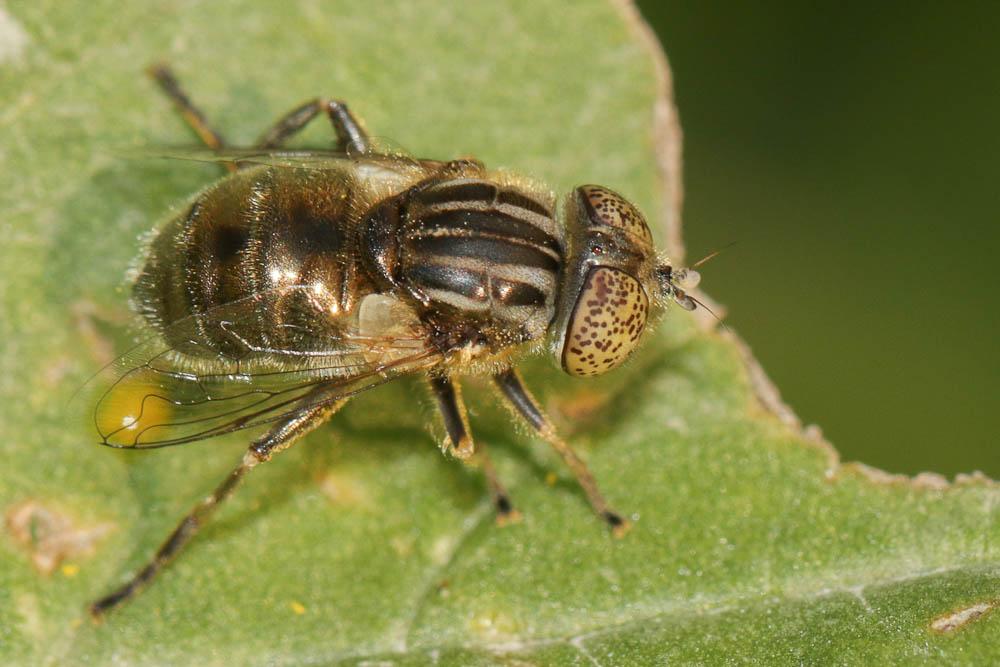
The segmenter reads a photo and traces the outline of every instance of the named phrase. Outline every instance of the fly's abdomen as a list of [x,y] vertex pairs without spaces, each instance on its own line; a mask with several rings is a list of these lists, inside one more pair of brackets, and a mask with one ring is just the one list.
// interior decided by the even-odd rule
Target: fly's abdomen
[[[166,333],[170,345],[182,351],[193,347],[186,341],[194,334],[197,350],[209,349],[226,352],[234,345],[233,336],[261,347],[303,350],[335,333],[341,320],[371,288],[359,268],[354,254],[355,226],[350,215],[353,180],[341,172],[262,168],[240,171],[200,194],[183,214],[168,223],[153,242],[135,288],[136,301],[145,317]],[[193,327],[168,327],[192,316]],[[219,318],[227,320],[226,328],[205,323]]]
[[521,339],[533,339],[543,334],[552,316],[563,254],[562,236],[553,219],[552,205],[525,194],[515,188],[480,179],[454,179],[441,182],[414,193],[405,206],[399,256],[399,273],[410,287],[422,295],[435,307],[459,312],[467,319],[478,320],[513,331]]

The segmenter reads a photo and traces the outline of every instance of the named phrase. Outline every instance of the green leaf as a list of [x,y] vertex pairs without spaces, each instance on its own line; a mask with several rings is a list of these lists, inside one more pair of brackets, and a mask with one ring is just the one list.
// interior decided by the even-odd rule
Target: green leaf
[[[119,453],[92,445],[84,425],[63,420],[68,396],[114,351],[126,345],[124,275],[144,231],[217,173],[203,164],[122,158],[120,148],[185,144],[191,135],[141,70],[159,58],[172,62],[194,98],[235,143],[248,143],[279,113],[319,93],[347,98],[373,131],[422,156],[472,155],[543,178],[561,191],[581,182],[600,182],[628,194],[677,241],[677,142],[662,63],[630,8],[595,0],[564,5],[418,2],[347,4],[301,1],[247,5],[189,2],[68,4],[49,0],[0,8],[0,155],[1,267],[0,423],[5,426],[0,473],[0,660],[6,664],[277,664],[381,661],[387,664],[634,664],[748,662],[816,663],[929,662],[984,664],[1000,659],[1000,488],[983,477],[898,479],[858,465],[843,465],[817,434],[802,431],[735,336],[713,332],[675,309],[628,366],[601,381],[571,381],[542,359],[530,365],[527,378],[594,471],[610,499],[636,519],[632,532],[619,541],[609,536],[551,452],[512,426],[482,385],[467,391],[476,436],[492,448],[525,521],[497,529],[479,472],[440,456],[424,425],[433,415],[416,382],[399,382],[362,397],[306,441],[262,467],[154,585],[99,626],[88,621],[83,607],[141,565],[183,513],[221,479],[246,445],[240,437],[160,451]],[[302,141],[326,146],[329,131],[318,123]]]

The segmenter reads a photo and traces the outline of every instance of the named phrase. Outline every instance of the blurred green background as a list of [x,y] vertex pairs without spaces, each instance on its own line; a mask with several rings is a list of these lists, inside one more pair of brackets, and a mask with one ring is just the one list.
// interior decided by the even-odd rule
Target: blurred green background
[[996,288],[1000,235],[1000,4],[893,2],[816,5],[789,1],[750,6],[733,3],[649,2],[639,4],[664,44],[675,75],[675,92],[685,136],[685,229],[690,261],[733,241],[738,244],[702,268],[706,290],[729,307],[729,322],[748,342],[802,420],[819,424],[844,457],[906,474],[929,469],[949,475],[976,469],[1000,477],[1000,347],[997,343],[1000,301]]

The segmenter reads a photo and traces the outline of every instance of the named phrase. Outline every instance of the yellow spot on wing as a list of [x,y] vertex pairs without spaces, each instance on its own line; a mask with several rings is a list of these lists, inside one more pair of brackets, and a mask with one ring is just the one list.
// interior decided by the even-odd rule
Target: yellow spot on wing
[[107,394],[100,399],[95,412],[95,419],[100,435],[107,440],[108,444],[119,446],[132,446],[150,440],[150,435],[155,429],[144,435],[151,427],[168,423],[172,407],[168,393],[145,372],[139,371],[135,377],[124,380],[111,388]]

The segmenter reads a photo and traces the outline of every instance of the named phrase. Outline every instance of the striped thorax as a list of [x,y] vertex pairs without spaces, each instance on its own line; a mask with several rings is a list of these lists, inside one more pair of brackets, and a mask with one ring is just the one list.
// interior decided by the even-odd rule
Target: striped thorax
[[369,223],[371,235],[391,236],[397,245],[391,255],[381,254],[380,274],[391,277],[392,282],[413,296],[443,328],[474,329],[493,346],[534,340],[544,334],[553,315],[556,291],[563,262],[563,239],[553,217],[553,198],[528,194],[483,178],[452,178],[430,184],[402,195],[392,207],[382,207],[380,213]]

